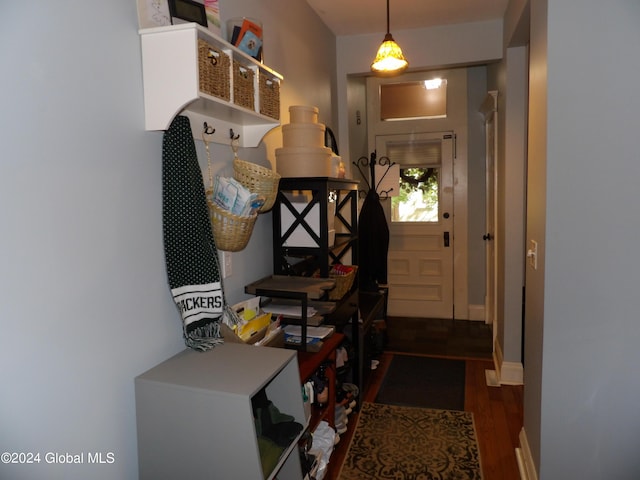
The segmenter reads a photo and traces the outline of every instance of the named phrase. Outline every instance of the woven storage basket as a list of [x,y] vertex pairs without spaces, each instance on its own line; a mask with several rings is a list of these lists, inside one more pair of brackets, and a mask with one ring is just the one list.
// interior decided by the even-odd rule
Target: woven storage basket
[[280,116],[280,82],[263,74],[259,74],[259,89],[260,109],[260,113],[269,117],[279,120]]
[[272,170],[253,163],[236,158],[233,163],[234,173],[234,178],[238,181],[251,192],[259,195],[265,198],[265,202],[259,210],[259,214],[265,212],[272,208],[276,198],[278,190],[279,181],[281,177],[279,174]]
[[332,270],[329,274],[331,279],[335,280],[335,287],[329,291],[329,300],[340,300],[351,288],[355,279],[357,271],[357,266],[349,266],[353,269],[349,273],[342,275],[337,274]]
[[257,217],[257,212],[247,217],[242,217],[231,213],[218,207],[211,199],[214,192],[207,190],[207,202],[209,209],[209,213],[211,220],[214,239],[217,249],[230,252],[235,252],[243,250],[247,245],[251,236]]
[[251,110],[255,110],[254,95],[255,97],[254,82],[254,71],[243,66],[234,60],[233,65],[233,80],[234,102],[235,104]]
[[230,61],[229,56],[217,48],[209,44],[202,39],[198,39],[199,80],[199,87],[201,92],[229,101],[230,99],[230,72],[229,74]]

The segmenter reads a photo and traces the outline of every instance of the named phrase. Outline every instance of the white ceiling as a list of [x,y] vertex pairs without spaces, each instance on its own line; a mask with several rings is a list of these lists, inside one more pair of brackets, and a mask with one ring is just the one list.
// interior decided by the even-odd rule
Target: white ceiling
[[[443,25],[484,21],[502,18],[509,0],[390,0],[390,33],[399,30],[412,29]],[[338,36],[343,36],[386,32],[386,0],[306,0],[328,27]]]

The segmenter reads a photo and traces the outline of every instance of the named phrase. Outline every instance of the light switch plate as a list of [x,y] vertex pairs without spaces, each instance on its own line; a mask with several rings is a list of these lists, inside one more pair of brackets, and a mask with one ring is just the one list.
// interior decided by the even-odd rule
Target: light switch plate
[[220,266],[221,270],[220,274],[223,279],[231,276],[232,272],[232,253],[225,251],[220,251]]

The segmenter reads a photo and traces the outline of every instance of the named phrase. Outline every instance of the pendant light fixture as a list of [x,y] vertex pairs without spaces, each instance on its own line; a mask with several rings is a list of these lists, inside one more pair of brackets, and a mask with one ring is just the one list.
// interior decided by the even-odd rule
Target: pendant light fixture
[[390,33],[389,18],[389,0],[387,0],[387,32],[374,60],[371,66],[371,71],[382,74],[393,74],[400,73],[408,67],[408,62],[403,55],[401,48],[395,41]]

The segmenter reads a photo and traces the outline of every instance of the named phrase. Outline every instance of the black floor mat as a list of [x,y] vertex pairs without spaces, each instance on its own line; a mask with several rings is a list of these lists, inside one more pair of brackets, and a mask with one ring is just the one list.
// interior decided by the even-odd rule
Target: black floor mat
[[464,410],[465,378],[465,361],[448,359],[403,355],[394,355],[376,398],[375,402],[392,405],[454,410]]

